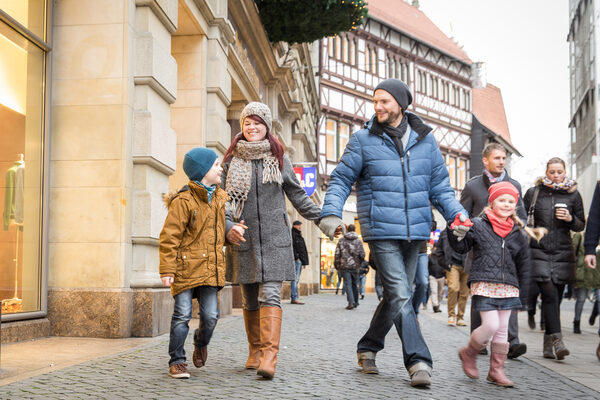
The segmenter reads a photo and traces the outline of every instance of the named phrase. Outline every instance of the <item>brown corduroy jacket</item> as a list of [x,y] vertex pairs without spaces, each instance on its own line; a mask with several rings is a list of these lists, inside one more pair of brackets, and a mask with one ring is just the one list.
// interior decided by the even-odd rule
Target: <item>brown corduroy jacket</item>
[[168,214],[159,238],[159,253],[160,259],[159,270],[161,278],[173,275],[174,279],[171,290],[173,296],[192,288],[200,286],[212,286],[221,287],[225,286],[225,260],[224,249],[226,232],[225,223],[225,205],[229,196],[218,186],[213,193],[211,203],[208,203],[208,195],[205,188],[194,182],[189,182],[188,186],[176,193],[168,195],[165,199],[168,209]]

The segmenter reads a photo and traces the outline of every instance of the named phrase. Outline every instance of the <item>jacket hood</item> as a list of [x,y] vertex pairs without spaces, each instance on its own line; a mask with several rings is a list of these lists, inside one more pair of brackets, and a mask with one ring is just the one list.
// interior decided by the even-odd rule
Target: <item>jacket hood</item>
[[355,240],[359,238],[357,233],[353,231],[354,232],[347,232],[344,236],[345,239],[348,240]]
[[[569,189],[563,190],[565,191],[568,193],[572,193],[576,191],[578,186],[577,182],[573,180],[573,185],[568,188]],[[545,177],[543,176],[540,177],[539,176],[535,183],[535,186],[545,186],[543,183],[543,181]],[[563,189],[553,189],[556,190],[561,190]]]
[[187,191],[189,191],[189,187],[190,186],[186,185],[184,186],[178,190],[174,190],[163,194],[163,200],[167,208],[168,208],[174,199],[181,193]]
[[[412,130],[413,130],[418,134],[417,141],[419,141],[426,137],[429,133],[433,130],[432,127],[424,123],[424,121],[418,116],[410,112],[404,111],[406,116],[409,124]],[[382,136],[384,131],[384,126],[377,121],[376,115],[373,115],[370,120],[365,123],[364,128],[368,129],[370,133],[380,136]]]

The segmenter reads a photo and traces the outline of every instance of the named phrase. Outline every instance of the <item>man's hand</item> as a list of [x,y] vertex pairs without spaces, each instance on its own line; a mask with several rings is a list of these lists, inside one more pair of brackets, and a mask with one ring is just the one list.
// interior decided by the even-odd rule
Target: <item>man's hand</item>
[[460,213],[458,213],[450,226],[452,233],[456,236],[458,241],[461,241],[465,237],[467,233],[473,225],[470,219]]
[[345,230],[345,226],[341,218],[334,215],[330,215],[321,219],[318,225],[319,229],[331,240],[332,240]]
[[245,231],[248,227],[244,225],[244,221],[242,220],[230,229],[226,236],[227,241],[232,244],[238,246],[243,242],[247,242],[244,236]]
[[586,255],[585,255],[584,259],[586,266],[592,269],[596,269],[596,255],[590,254]]
[[163,286],[167,287],[171,287],[172,284],[174,279],[172,276],[164,276],[166,277],[161,277],[161,279]]

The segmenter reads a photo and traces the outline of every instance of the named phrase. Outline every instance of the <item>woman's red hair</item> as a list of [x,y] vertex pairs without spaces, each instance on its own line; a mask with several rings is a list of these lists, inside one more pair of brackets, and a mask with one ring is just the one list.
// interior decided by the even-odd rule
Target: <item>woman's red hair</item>
[[[267,130],[266,139],[270,142],[271,151],[273,155],[278,161],[280,170],[283,170],[284,163],[283,162],[283,156],[285,151],[284,147],[278,139]],[[234,154],[235,148],[237,144],[240,140],[246,140],[243,133],[239,133],[232,141],[224,156],[223,162],[227,162],[230,161]],[[266,126],[263,120],[258,116],[254,115],[250,115],[245,118],[249,118]]]

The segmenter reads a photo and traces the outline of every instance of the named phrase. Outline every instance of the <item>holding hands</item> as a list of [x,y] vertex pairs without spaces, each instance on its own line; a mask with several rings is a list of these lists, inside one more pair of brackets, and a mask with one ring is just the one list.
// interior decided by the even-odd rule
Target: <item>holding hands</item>
[[248,227],[244,223],[244,219],[230,229],[226,236],[227,241],[232,244],[238,246],[243,242],[247,242],[244,236],[245,231]]
[[321,231],[332,240],[338,236],[342,233],[346,234],[346,228],[341,218],[334,215],[330,215],[321,219],[317,226],[318,226]]
[[467,233],[473,225],[469,218],[459,212],[450,226],[452,233],[456,236],[458,241],[461,241],[465,237]]

